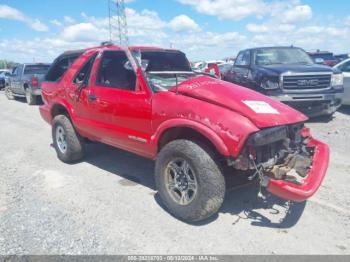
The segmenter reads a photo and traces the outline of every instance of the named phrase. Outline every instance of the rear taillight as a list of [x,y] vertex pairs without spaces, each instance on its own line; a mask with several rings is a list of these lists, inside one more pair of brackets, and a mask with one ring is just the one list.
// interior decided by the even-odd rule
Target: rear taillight
[[39,86],[39,82],[37,77],[33,76],[31,80],[31,86],[34,87],[38,87]]

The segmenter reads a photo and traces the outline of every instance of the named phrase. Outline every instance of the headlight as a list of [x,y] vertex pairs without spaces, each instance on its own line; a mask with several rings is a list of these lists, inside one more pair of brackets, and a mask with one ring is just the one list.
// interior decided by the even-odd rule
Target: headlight
[[279,84],[278,82],[274,82],[270,80],[265,81],[267,80],[264,81],[262,82],[261,87],[264,89],[268,90],[279,89]]
[[332,75],[331,84],[333,87],[336,86],[342,86],[343,84],[343,74],[341,73],[339,74],[334,74]]

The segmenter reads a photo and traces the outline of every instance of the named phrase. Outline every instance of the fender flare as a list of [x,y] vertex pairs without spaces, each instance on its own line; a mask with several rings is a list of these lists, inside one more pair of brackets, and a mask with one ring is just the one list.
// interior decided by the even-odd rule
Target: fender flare
[[65,108],[68,113],[70,118],[74,121],[75,119],[75,115],[72,109],[72,108],[67,101],[63,100],[59,101],[54,101],[52,104],[52,106],[50,112],[51,118],[53,115],[53,111],[56,106],[60,106],[64,108]]
[[213,130],[206,126],[200,123],[193,121],[185,119],[172,119],[164,122],[160,125],[154,134],[151,138],[151,144],[154,149],[155,155],[158,149],[158,142],[162,135],[168,130],[172,128],[182,128],[180,127],[190,128],[198,132],[208,139],[213,144],[220,154],[226,156],[230,156],[230,152],[224,142]]

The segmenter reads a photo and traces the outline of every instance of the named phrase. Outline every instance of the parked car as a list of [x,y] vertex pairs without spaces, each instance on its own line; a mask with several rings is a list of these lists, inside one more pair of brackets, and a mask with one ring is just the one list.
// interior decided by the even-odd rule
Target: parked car
[[310,117],[334,114],[341,105],[341,100],[344,92],[343,85],[343,77],[341,72],[326,66],[314,64],[311,59],[304,50],[294,47],[268,47],[264,48],[256,48],[244,50],[239,53],[232,70],[227,73],[224,78],[225,80],[253,89],[282,102],[302,112]]
[[10,75],[10,71],[5,69],[1,69],[0,72],[0,90],[4,88],[5,88],[5,87],[8,83],[8,79]]
[[199,71],[204,72],[211,66],[215,64],[218,65],[225,63],[226,63],[225,61],[221,60],[212,60],[210,61],[204,61],[196,62],[192,63],[192,69],[195,71]]
[[348,54],[341,54],[337,55],[334,55],[335,59],[337,59],[338,64],[339,63],[345,60],[350,58],[350,55]]
[[51,64],[37,63],[26,63],[24,64],[19,64],[14,68],[10,77],[9,78],[9,83],[5,89],[5,93],[8,99],[12,100],[18,97],[25,97],[28,104],[30,105],[34,105],[37,103],[37,99],[41,94],[41,83]]
[[334,57],[333,53],[326,51],[319,51],[319,50],[315,52],[308,52],[309,55],[313,60],[316,64],[326,65],[331,67],[337,64],[338,62],[337,58],[335,57]]
[[350,58],[347,59],[338,64],[334,67],[337,70],[341,70],[339,71],[343,72],[344,80],[344,94],[342,98],[343,104],[345,105],[349,105],[350,107]]
[[49,71],[42,86],[42,95],[44,103],[40,108],[41,115],[52,127],[53,144],[59,159],[66,163],[73,163],[82,159],[85,153],[85,139],[105,143],[156,161],[155,168],[155,182],[160,197],[169,211],[175,216],[186,221],[200,221],[216,213],[222,204],[225,196],[225,182],[223,168],[227,169],[228,175],[234,175],[236,171],[242,172],[251,180],[255,178],[259,179],[262,186],[272,193],[284,199],[295,201],[305,201],[317,191],[326,173],[329,160],[329,151],[328,146],[313,138],[303,123],[308,119],[303,114],[277,101],[249,89],[204,75],[193,72],[185,55],[181,51],[147,47],[134,47],[122,48],[111,44],[82,51],[70,51],[58,57]]

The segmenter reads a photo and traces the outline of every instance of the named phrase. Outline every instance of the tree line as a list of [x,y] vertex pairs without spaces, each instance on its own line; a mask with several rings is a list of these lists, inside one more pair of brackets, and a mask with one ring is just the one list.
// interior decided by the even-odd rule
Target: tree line
[[3,59],[0,59],[0,69],[3,68],[9,68],[14,67],[17,63],[15,62]]

